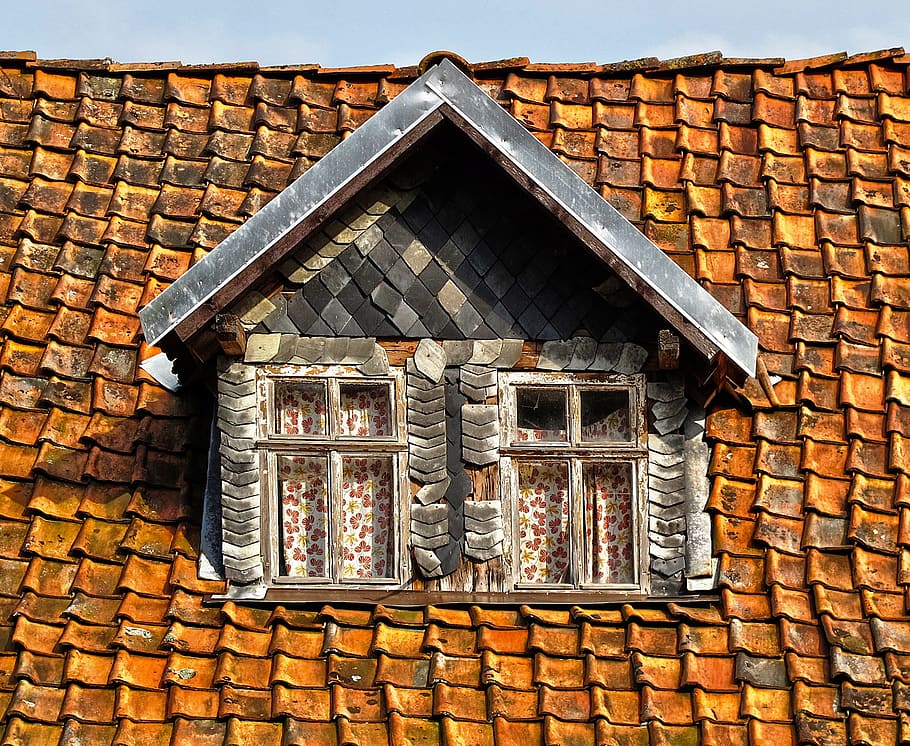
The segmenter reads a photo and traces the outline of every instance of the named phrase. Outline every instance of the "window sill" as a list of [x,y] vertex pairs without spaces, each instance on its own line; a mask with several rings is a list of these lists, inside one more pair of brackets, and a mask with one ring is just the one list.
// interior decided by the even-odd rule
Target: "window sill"
[[206,600],[214,604],[230,601],[271,605],[345,603],[410,607],[457,605],[513,606],[526,605],[573,606],[579,605],[616,606],[631,604],[663,605],[668,603],[689,604],[716,602],[720,597],[714,593],[704,593],[682,596],[659,596],[621,591],[590,591],[586,590],[550,591],[490,592],[421,591],[409,590],[327,588],[309,589],[270,587],[260,588],[244,593],[244,589],[235,589],[230,593],[207,596]]

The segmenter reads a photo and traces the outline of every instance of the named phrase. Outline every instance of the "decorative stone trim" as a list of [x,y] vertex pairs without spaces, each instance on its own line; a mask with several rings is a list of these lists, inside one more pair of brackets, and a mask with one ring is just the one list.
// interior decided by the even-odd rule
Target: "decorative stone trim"
[[672,382],[648,384],[647,390],[652,422],[648,443],[648,530],[652,593],[667,594],[712,589],[715,563],[712,558],[711,530],[709,517],[704,511],[709,489],[707,476],[709,452],[704,436],[704,409],[689,406],[682,379],[678,378]]
[[386,352],[373,338],[321,337],[304,337],[291,333],[259,333],[249,335],[244,360],[247,364],[334,364],[354,366],[365,375],[382,375],[388,373],[389,367]]
[[649,436],[648,472],[648,531],[652,590],[659,593],[668,591],[676,576],[680,577],[684,568],[685,522],[685,486],[683,452],[684,439],[682,435],[659,435],[653,434]]
[[449,540],[449,532],[448,509],[446,505],[441,503],[427,505],[416,505],[411,507],[411,542],[414,547],[418,547],[428,550],[435,550],[447,545]]
[[483,365],[477,365],[466,363],[461,366],[460,390],[471,402],[482,403],[487,399],[496,396],[497,388],[497,373],[495,368]]
[[260,527],[260,465],[255,443],[257,403],[254,366],[220,359],[218,369],[218,407],[216,415],[217,426],[220,433],[222,528],[222,552],[226,577],[233,582],[245,585],[259,581],[263,578]]
[[464,552],[467,556],[478,561],[485,561],[502,556],[503,551],[504,531],[502,507],[501,501],[495,500],[482,500],[478,501],[465,501],[464,506],[465,525]]
[[406,367],[406,387],[408,418],[409,473],[412,480],[424,485],[432,484],[444,481],[446,477],[446,433],[445,388],[444,383],[431,381],[419,372],[413,360],[408,360]]
[[562,371],[577,371],[586,370],[632,374],[640,371],[647,357],[647,351],[641,346],[631,342],[599,342],[589,337],[576,337],[569,340],[545,342],[542,347],[537,367],[542,370]]
[[424,577],[431,578],[443,576],[443,570],[440,558],[432,551],[419,547],[413,547],[413,556]]
[[462,457],[466,463],[478,466],[483,466],[496,462],[499,457],[500,438],[499,433],[499,413],[497,405],[475,404],[466,404],[461,408],[462,424]]
[[418,344],[413,357],[414,368],[432,383],[439,384],[442,380],[447,362],[447,356],[442,346],[430,339],[423,339]]
[[462,366],[466,364],[479,365],[484,365],[499,369],[505,369],[512,368],[520,359],[524,342],[520,339],[486,339],[482,340],[447,340],[442,342],[442,346],[446,353],[449,366]]
[[685,447],[684,452],[686,491],[686,579],[688,591],[710,590],[714,587],[717,562],[713,557],[712,535],[710,517],[705,511],[710,489],[708,474],[710,451],[705,438],[706,411],[700,407],[693,407],[688,413],[684,426]]

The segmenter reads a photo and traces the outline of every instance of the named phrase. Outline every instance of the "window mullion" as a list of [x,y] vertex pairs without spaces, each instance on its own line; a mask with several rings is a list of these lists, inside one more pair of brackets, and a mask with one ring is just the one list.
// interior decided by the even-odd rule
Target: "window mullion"
[[573,385],[569,385],[565,387],[568,403],[569,414],[568,431],[568,443],[570,447],[579,445],[581,439],[580,424],[580,396],[579,398],[577,387]]
[[333,450],[328,453],[329,461],[329,507],[328,511],[329,523],[329,533],[332,543],[327,552],[331,567],[329,575],[333,583],[339,583],[342,564],[341,561],[342,543],[341,528],[342,524],[341,507],[342,470],[341,465],[341,454],[337,451]]
[[574,458],[569,460],[570,476],[570,488],[569,505],[570,515],[572,583],[574,587],[578,587],[585,582],[585,569],[587,565],[590,548],[586,544],[584,499],[580,459]]
[[339,382],[335,377],[327,379],[327,437],[333,440],[337,440],[339,429],[340,402],[339,387]]

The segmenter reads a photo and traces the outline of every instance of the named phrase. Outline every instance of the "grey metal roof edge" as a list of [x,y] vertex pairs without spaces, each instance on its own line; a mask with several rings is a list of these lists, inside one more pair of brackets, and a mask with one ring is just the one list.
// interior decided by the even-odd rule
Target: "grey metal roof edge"
[[477,86],[448,60],[444,60],[426,76],[426,86],[437,93],[454,109],[471,124],[473,128],[581,223],[623,263],[647,284],[747,375],[755,376],[758,344],[757,336],[742,323],[559,158],[487,95],[477,96]]
[[748,376],[756,375],[757,337],[553,153],[449,61],[445,59],[415,81],[244,224],[140,312],[143,329],[151,344],[155,344],[249,265],[435,110],[447,104],[483,138],[568,212],[627,267]]
[[142,328],[150,345],[158,344],[199,306],[228,284],[241,272],[346,185],[353,177],[379,158],[388,149],[442,105],[438,95],[416,81],[322,158],[225,239],[211,252],[186,272],[139,312]]

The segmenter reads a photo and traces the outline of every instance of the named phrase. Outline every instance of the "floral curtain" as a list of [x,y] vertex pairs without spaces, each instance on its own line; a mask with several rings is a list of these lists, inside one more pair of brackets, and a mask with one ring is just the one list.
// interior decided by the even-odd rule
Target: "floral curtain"
[[596,420],[582,424],[581,433],[583,442],[625,442],[629,440],[630,426],[628,409],[618,409],[610,413],[602,416]]
[[522,388],[517,390],[517,436],[519,442],[564,442],[568,441],[567,418],[567,395],[565,389]]
[[630,421],[630,396],[627,389],[589,389],[579,391],[581,414],[581,438],[583,442],[628,442],[631,436]]
[[632,506],[633,482],[632,467],[630,463],[614,462],[588,462],[583,464],[582,470],[586,517],[586,542],[591,551],[590,582],[609,584],[627,584],[635,581]]
[[340,392],[339,434],[343,436],[372,437],[392,436],[390,409],[389,387],[384,384],[375,385],[349,384],[341,384]]
[[342,475],[341,496],[342,525],[341,530],[342,556],[341,573],[342,579],[357,578],[381,578],[391,576],[391,563],[394,553],[392,524],[393,502],[393,472],[392,458],[388,456],[370,457],[344,456],[342,460]]
[[540,463],[520,462],[518,466],[518,539],[520,581],[526,583],[555,583],[568,582],[569,552],[569,475],[567,462],[544,462]]
[[324,383],[284,383],[276,386],[277,422],[277,431],[278,435],[323,436],[327,433],[326,394]]
[[278,460],[278,469],[283,541],[284,574],[299,577],[326,577],[329,571],[327,556],[328,522],[327,457],[305,456],[281,456]]
[[567,439],[567,432],[563,429],[546,429],[517,427],[518,441],[523,443],[540,442],[557,442],[564,443]]

